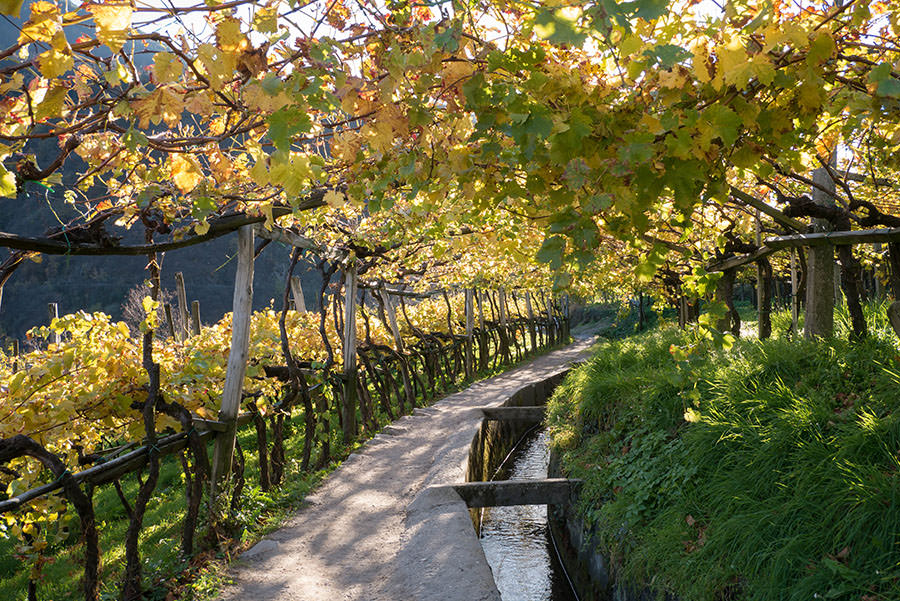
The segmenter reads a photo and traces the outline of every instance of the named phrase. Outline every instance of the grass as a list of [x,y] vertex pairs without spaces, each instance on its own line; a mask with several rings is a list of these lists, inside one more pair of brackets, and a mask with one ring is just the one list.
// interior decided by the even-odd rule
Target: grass
[[[181,528],[185,513],[184,480],[180,464],[176,456],[162,456],[159,482],[144,519],[140,545],[148,601],[210,601],[216,598],[227,577],[227,565],[233,556],[281,526],[287,518],[302,506],[304,497],[352,451],[365,443],[365,436],[351,446],[342,443],[336,415],[332,417],[331,432],[332,463],[323,470],[303,473],[300,468],[303,443],[303,414],[301,409],[286,426],[291,428],[285,439],[286,467],[282,484],[265,493],[258,487],[259,473],[255,429],[247,425],[237,435],[245,455],[245,484],[236,520],[245,526],[241,538],[225,550],[200,552],[194,558],[182,558],[179,551]],[[102,552],[101,599],[111,601],[118,598],[118,587],[124,567],[124,543],[128,519],[113,487],[103,486],[94,492],[94,503]],[[50,562],[44,566],[37,588],[39,599],[59,601],[81,599],[82,551],[78,538],[78,518],[70,510],[63,519],[69,519],[72,536],[49,552]],[[13,540],[0,537],[0,601],[22,601],[26,599],[29,566],[16,558]],[[126,499],[134,500],[139,484],[132,473],[121,480]],[[475,379],[451,384],[443,394],[449,394],[470,385]],[[475,380],[489,377],[511,368],[513,364],[478,374]],[[389,421],[376,405],[378,423],[385,426]],[[200,548],[203,531],[202,523],[197,532],[195,548]],[[534,358],[534,354],[526,356],[523,362]],[[201,509],[202,520],[206,509]]]
[[[604,342],[591,360],[571,374],[555,394],[547,414],[552,442],[570,476],[586,480],[580,507],[619,580],[675,594],[684,601],[843,599],[857,601],[900,599],[900,415],[897,411],[900,362],[896,340],[883,317],[883,306],[869,306],[871,337],[864,342],[791,340],[778,324],[789,323],[789,314],[773,314],[773,331],[778,337],[769,341],[740,340],[729,350],[706,350],[676,363],[669,347],[688,343],[688,335],[669,325],[627,339]],[[836,319],[838,334],[846,338],[848,320],[839,309]]]

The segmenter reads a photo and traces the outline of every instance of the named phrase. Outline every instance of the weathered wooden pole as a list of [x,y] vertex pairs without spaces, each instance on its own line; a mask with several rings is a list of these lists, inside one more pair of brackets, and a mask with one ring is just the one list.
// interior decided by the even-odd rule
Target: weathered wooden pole
[[[805,338],[830,337],[833,333],[833,314],[835,302],[834,281],[835,270],[834,249],[833,245],[811,246],[808,251],[805,314]],[[812,189],[812,198],[815,203],[824,206],[835,206],[833,195],[836,187],[826,168],[820,168],[813,171],[813,182],[818,185]],[[811,229],[815,232],[831,231],[831,226],[827,220],[813,219]]]
[[465,291],[465,335],[466,339],[465,348],[465,371],[467,379],[473,377],[474,371],[474,290],[467,288]]
[[502,355],[507,361],[511,360],[508,326],[508,312],[506,292],[505,287],[500,287],[498,294],[498,303],[501,343],[502,349]]
[[404,353],[404,348],[403,341],[400,332],[396,315],[396,308],[393,303],[391,296],[386,290],[383,289],[378,292],[382,300],[388,321],[388,326],[394,341],[395,350],[399,353]]
[[537,335],[534,312],[530,292],[525,292],[525,302],[529,328],[529,333],[532,350],[533,353],[537,348]]
[[355,439],[357,430],[356,411],[358,393],[357,386],[357,352],[356,319],[357,273],[357,265],[355,259],[344,269],[344,287],[345,291],[344,306],[343,359],[343,401],[341,409],[344,442],[348,443]]
[[[254,254],[254,240],[253,227],[249,225],[241,227],[238,231],[238,259],[233,298],[232,335],[225,380],[218,419],[225,424],[225,430],[216,435],[211,468],[211,500],[215,500],[220,482],[230,473],[236,437],[236,421],[242,397],[242,387],[248,359],[249,349],[250,321],[252,306]],[[215,502],[210,505],[215,508]]]
[[477,308],[479,324],[479,369],[484,371],[487,367],[488,359],[487,343],[488,339],[485,329],[485,320],[483,308],[483,292],[476,289],[474,293]]
[[791,307],[792,329],[792,333],[795,337],[799,333],[798,328],[799,310],[800,300],[798,295],[799,281],[798,283],[797,264],[796,249],[792,248],[790,252],[791,295]]
[[[52,302],[48,304],[48,324],[52,325],[53,320],[58,318],[59,315],[58,310],[58,303]],[[53,343],[58,345],[61,340],[60,334],[54,331],[51,335],[51,339]]]
[[176,336],[176,332],[173,314],[171,305],[168,302],[163,305],[164,314],[167,322],[170,337],[174,340],[177,340]]
[[19,369],[20,343],[18,339],[13,339],[12,344],[11,353],[13,358],[12,365],[12,370],[15,374]]
[[305,300],[299,276],[291,276],[290,280],[290,284],[293,296],[295,310],[301,313],[305,313],[307,309],[305,304]]
[[[758,338],[761,340],[767,338],[764,323],[767,316],[763,314],[766,309],[764,296],[766,285],[764,281],[765,273],[761,263],[757,260],[756,265],[756,278],[757,282],[756,289],[756,303],[758,319],[757,321],[758,329]],[[755,212],[755,241],[758,249],[761,245],[761,231],[760,212],[758,208]]]
[[200,334],[201,328],[200,309],[200,305],[199,300],[193,300],[191,306],[191,316],[192,334],[196,335]]
[[189,335],[189,328],[190,320],[184,278],[182,271],[175,273],[176,291],[178,306],[179,322],[179,336],[180,340],[186,339]]

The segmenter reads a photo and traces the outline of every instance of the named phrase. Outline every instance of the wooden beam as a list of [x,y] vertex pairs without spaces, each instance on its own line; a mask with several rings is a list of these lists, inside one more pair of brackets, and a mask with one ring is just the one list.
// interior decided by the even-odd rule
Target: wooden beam
[[830,245],[836,246],[862,244],[887,243],[900,241],[900,228],[881,228],[879,229],[810,233],[787,236],[772,237],[765,240],[765,245],[776,250],[795,247],[814,247]]
[[752,263],[775,252],[777,249],[764,245],[751,254],[738,256],[727,259],[711,265],[707,266],[706,272],[718,272]]
[[215,499],[216,488],[219,481],[230,473],[234,449],[237,424],[236,420],[240,406],[243,382],[249,354],[250,321],[252,308],[254,253],[254,236],[252,226],[248,225],[238,229],[238,263],[236,272],[233,299],[232,336],[218,420],[228,424],[228,430],[217,436],[213,452],[211,482],[211,499]]
[[299,276],[291,276],[290,281],[291,290],[293,295],[295,310],[301,313],[305,313],[307,309],[305,304],[305,300]]
[[805,231],[806,227],[803,223],[784,214],[784,213],[751,195],[744,192],[733,186],[730,186],[730,193],[733,198],[756,209],[772,218],[777,223],[783,226],[796,231]]
[[522,421],[536,423],[542,422],[547,408],[543,406],[524,406],[518,407],[512,406],[510,407],[486,407],[481,409],[485,419],[496,421]]
[[524,505],[567,505],[581,486],[581,480],[558,478],[554,479],[498,481],[492,482],[471,482],[453,485],[454,490],[458,493],[469,508]]
[[254,224],[254,233],[257,237],[283,243],[289,246],[320,252],[324,250],[320,245],[316,243],[311,239],[281,227],[274,225],[269,230],[260,223]]

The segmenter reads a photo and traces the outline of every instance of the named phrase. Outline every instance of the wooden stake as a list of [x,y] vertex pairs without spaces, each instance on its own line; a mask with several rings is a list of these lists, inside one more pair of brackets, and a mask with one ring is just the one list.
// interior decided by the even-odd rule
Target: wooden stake
[[344,442],[349,443],[356,437],[357,374],[356,306],[357,286],[357,265],[354,260],[344,271],[345,281],[343,349],[343,390],[342,419]]
[[[58,303],[48,303],[48,316],[49,318],[48,323],[52,325],[53,320],[58,318]],[[61,338],[59,334],[55,332],[51,334],[51,339],[54,344],[60,344]]]
[[398,353],[403,353],[404,347],[397,320],[396,313],[396,309],[391,297],[390,293],[383,289],[378,291],[380,295],[385,308],[385,312],[388,319],[388,325],[394,341],[395,349]]
[[216,436],[211,469],[211,499],[215,500],[218,484],[231,470],[236,434],[236,420],[242,396],[242,387],[248,359],[249,349],[250,319],[252,311],[254,243],[253,227],[250,225],[241,227],[238,231],[238,259],[233,298],[233,315],[231,345],[227,365],[226,377],[221,400],[221,406],[218,416],[220,422],[225,422],[225,431]]
[[198,335],[201,331],[200,308],[200,304],[198,300],[193,300],[191,306],[192,328],[192,335]]
[[182,272],[175,273],[176,290],[178,306],[178,311],[180,320],[179,335],[181,340],[187,339],[189,332],[189,328],[190,318],[189,318],[184,277]]
[[13,339],[12,342],[12,350],[11,348],[13,358],[12,369],[13,373],[17,372],[19,368],[20,344],[18,339]]
[[290,284],[293,295],[294,303],[296,311],[304,314],[307,310],[305,300],[299,276],[292,276],[290,279]]
[[537,334],[535,322],[535,317],[530,292],[525,292],[525,302],[527,315],[529,326],[529,334],[533,353],[537,346]]
[[164,313],[167,323],[170,337],[174,340],[176,339],[176,331],[174,323],[172,308],[168,302],[163,305]]
[[466,363],[465,368],[467,378],[471,378],[474,374],[473,364],[474,356],[474,350],[473,346],[474,340],[474,290],[470,289],[465,289],[465,321],[466,351]]
[[798,328],[799,306],[798,288],[799,286],[797,271],[796,249],[792,248],[790,252],[791,293],[791,306],[792,328],[793,335],[796,336],[799,334]]

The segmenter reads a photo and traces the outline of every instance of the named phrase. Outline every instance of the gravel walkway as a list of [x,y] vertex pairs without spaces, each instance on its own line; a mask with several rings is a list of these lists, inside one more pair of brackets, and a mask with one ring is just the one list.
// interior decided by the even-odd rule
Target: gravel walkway
[[500,599],[464,505],[453,492],[452,498],[427,487],[463,482],[469,447],[482,418],[478,407],[500,405],[517,390],[566,369],[571,362],[584,358],[592,341],[582,340],[463,390],[393,423],[335,470],[307,500],[311,503],[299,511],[286,525],[243,554],[231,572],[234,583],[223,591],[222,600],[285,601],[353,600],[366,601],[458,600],[469,601]]

